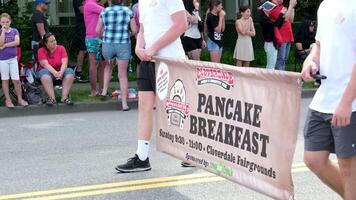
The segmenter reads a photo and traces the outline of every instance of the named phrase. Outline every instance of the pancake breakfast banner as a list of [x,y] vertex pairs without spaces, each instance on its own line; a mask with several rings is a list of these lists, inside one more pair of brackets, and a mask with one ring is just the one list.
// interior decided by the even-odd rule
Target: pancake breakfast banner
[[291,199],[294,195],[294,191],[291,170],[297,138],[301,97],[301,82],[299,73],[253,68],[244,68],[215,63],[187,60],[173,60],[165,58],[155,57],[156,67],[156,87],[157,101],[156,118],[157,150],[168,154],[256,191],[276,199]]

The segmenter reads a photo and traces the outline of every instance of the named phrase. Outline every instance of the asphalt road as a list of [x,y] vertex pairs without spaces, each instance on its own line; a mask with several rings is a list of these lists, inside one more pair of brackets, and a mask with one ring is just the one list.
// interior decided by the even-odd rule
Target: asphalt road
[[[179,161],[171,157],[156,151],[154,139],[151,144],[150,157],[153,169],[149,172],[128,174],[119,174],[115,172],[114,166],[125,161],[136,152],[136,131],[137,109],[129,112],[118,111],[35,116],[31,117],[0,118],[0,199],[91,199],[175,199],[179,200],[198,199],[223,199],[260,200],[269,198],[226,180],[195,168],[182,168]],[[293,176],[295,188],[296,199],[311,200],[331,200],[340,199],[337,195],[321,183],[302,163],[303,143],[303,138],[300,130],[294,161]],[[310,99],[303,99],[302,104],[300,127],[301,131],[305,118],[306,112]]]

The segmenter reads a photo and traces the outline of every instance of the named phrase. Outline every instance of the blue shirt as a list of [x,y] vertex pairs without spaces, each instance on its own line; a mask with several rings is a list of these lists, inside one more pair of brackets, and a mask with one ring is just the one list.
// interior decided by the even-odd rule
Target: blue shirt
[[104,43],[116,43],[123,44],[130,43],[130,39],[129,28],[130,21],[133,17],[133,14],[131,10],[127,7],[119,5],[115,5],[106,8],[101,12],[100,17],[102,19],[104,27],[103,40]]

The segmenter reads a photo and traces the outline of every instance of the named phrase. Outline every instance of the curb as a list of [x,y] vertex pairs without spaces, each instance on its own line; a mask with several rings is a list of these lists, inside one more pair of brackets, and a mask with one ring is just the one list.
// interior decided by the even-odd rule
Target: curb
[[[70,113],[89,112],[106,111],[111,111],[115,110],[120,111],[122,110],[121,101],[114,101],[110,100],[105,102],[86,102],[76,103],[73,105],[69,106],[61,103],[50,107],[44,104],[40,105],[32,105],[25,107],[16,107],[13,109],[9,109],[5,107],[0,107],[0,118],[11,117],[27,116],[42,115],[61,114]],[[137,99],[128,99],[128,106],[132,109],[137,109],[138,105]]]
[[[122,110],[121,102],[119,101],[110,100],[103,102],[86,102],[76,103],[72,106],[68,106],[64,104],[58,104],[55,106],[49,107],[45,105],[31,105],[27,107],[15,107],[15,109],[9,109],[5,107],[0,107],[0,118],[12,117],[41,115],[60,114],[71,113],[88,112],[107,111],[111,111],[115,110],[120,111]],[[302,89],[302,98],[310,98],[314,96],[316,89]],[[129,99],[128,104],[131,109],[137,109],[138,105],[138,99]]]

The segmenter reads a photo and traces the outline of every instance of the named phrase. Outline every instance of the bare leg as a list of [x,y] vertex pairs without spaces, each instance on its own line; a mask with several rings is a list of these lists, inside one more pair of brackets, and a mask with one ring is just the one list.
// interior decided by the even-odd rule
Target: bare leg
[[71,88],[74,81],[74,76],[72,74],[65,76],[62,82],[62,93],[61,100],[62,102],[67,98],[69,97],[69,93]]
[[220,63],[221,58],[222,54],[222,51],[212,51],[210,52],[211,62]]
[[53,86],[53,82],[51,77],[47,75],[43,75],[41,78],[41,82],[43,87],[44,87],[45,91],[50,98],[54,100],[55,100],[55,96]]
[[200,60],[201,53],[201,49],[197,49],[195,50],[194,50],[190,52],[193,60]]
[[107,65],[104,66],[104,70],[103,83],[103,87],[101,93],[104,96],[106,96],[112,74],[113,66],[111,63],[107,62]]
[[96,96],[97,94],[97,89],[96,85],[97,81],[97,72],[98,64],[96,60],[96,55],[94,53],[90,53],[88,54],[89,60],[89,77],[91,89],[91,96]]
[[24,101],[22,95],[22,91],[21,84],[19,80],[14,80],[11,82],[13,82],[17,97],[17,100],[20,105],[24,105],[28,103]]
[[118,76],[120,84],[120,88],[122,100],[122,109],[128,109],[127,101],[128,95],[128,81],[127,72],[128,60],[117,60],[118,66]]
[[11,102],[11,100],[9,92],[9,80],[2,80],[2,86],[3,92],[5,96],[5,98],[7,102]]
[[243,66],[245,67],[249,67],[250,63],[249,61],[243,61]]
[[148,141],[151,139],[153,123],[153,107],[155,103],[155,96],[154,92],[148,91],[139,91],[138,95],[139,95],[139,104],[138,125],[138,140],[143,140]]
[[104,87],[104,72],[107,64],[108,66],[109,64],[109,62],[105,61],[101,61],[99,62],[98,71],[98,76],[99,88],[99,92],[103,92],[102,91]]
[[82,72],[82,68],[84,59],[85,57],[86,51],[79,51],[78,55],[77,56],[77,67],[76,71],[78,72]]
[[341,174],[343,178],[345,184],[344,193],[344,199],[347,200],[355,200],[356,198],[356,192],[355,188],[356,184],[356,157],[354,156],[355,157],[344,159],[338,158]]
[[241,67],[243,67],[243,62],[240,60],[236,60],[236,66]]
[[339,167],[335,164],[331,162],[329,158],[330,152],[326,151],[319,151],[313,152],[309,151],[305,151],[304,154],[304,161],[308,168],[314,173],[328,186],[342,197],[343,197],[344,193],[344,184],[340,171]]

